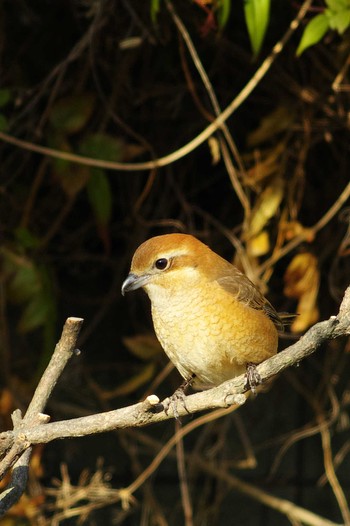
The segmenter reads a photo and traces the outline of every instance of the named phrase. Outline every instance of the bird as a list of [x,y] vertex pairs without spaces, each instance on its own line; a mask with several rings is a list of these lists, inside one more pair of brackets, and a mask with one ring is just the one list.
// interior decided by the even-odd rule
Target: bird
[[185,381],[196,389],[206,389],[216,386],[246,372],[247,387],[254,391],[261,379],[255,368],[259,364],[277,353],[278,343],[278,330],[283,329],[284,323],[283,314],[279,314],[251,280],[236,267],[211,250],[208,246],[192,235],[179,233],[173,233],[152,237],[138,247],[133,256],[129,273],[122,285],[122,294],[142,288],[149,296],[155,333],[162,347]]

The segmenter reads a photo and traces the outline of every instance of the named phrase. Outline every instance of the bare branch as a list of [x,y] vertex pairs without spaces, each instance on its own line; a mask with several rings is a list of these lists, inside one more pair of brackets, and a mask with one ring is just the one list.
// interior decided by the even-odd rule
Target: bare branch
[[32,447],[23,453],[21,457],[17,462],[13,470],[11,481],[7,487],[2,493],[0,497],[0,517],[4,515],[6,511],[12,507],[19,499],[24,492],[25,491],[28,479],[28,465],[30,460],[31,452]]
[[[171,403],[168,411],[164,412],[164,407],[153,394],[142,402],[131,406],[90,416],[52,423],[46,423],[49,418],[37,411],[43,409],[64,366],[74,351],[76,340],[82,321],[76,318],[68,318],[61,339],[56,348],[50,363],[41,380],[23,421],[18,414],[14,414],[14,431],[0,434],[0,445],[3,452],[8,452],[0,465],[0,473],[5,472],[22,453],[32,445],[49,442],[58,439],[84,436],[129,427],[140,427],[169,419],[174,417],[174,409]],[[297,342],[278,354],[260,364],[257,368],[262,380],[267,380],[289,367],[296,364],[314,352],[326,340],[350,334],[350,286],[345,293],[338,316],[333,316],[328,320],[316,324]],[[194,394],[186,398],[186,407],[179,403],[176,410],[179,416],[210,409],[228,407],[234,404],[241,404],[245,402],[245,377],[242,375],[210,390]],[[9,487],[3,494],[8,503]],[[14,489],[13,495],[19,495]]]
[[67,363],[74,353],[78,336],[83,322],[81,318],[70,317],[66,320],[61,337],[57,345],[50,361],[38,385],[24,418],[25,420],[29,420],[35,415],[42,412],[45,408],[47,402],[59,378]]
[[25,489],[28,477],[28,467],[32,450],[30,441],[27,437],[27,431],[32,427],[39,427],[50,421],[49,416],[42,413],[55,386],[68,361],[74,355],[78,335],[83,322],[81,318],[71,318],[67,319],[63,329],[62,334],[49,363],[38,385],[31,402],[23,419],[20,411],[16,410],[12,415],[14,429],[10,435],[6,432],[1,434],[0,443],[0,454],[4,457],[0,463],[0,480],[14,464],[11,481],[0,497],[0,517],[20,498]]
[[[162,404],[156,404],[147,400],[134,405],[107,412],[79,418],[42,425],[21,430],[26,436],[27,441],[32,444],[46,443],[59,438],[77,437],[130,427],[141,427],[169,419],[174,417],[173,407],[169,406],[169,411],[165,414]],[[263,380],[267,380],[289,367],[296,364],[314,352],[326,340],[350,334],[350,286],[346,292],[337,317],[333,316],[328,320],[316,324],[303,336],[296,343],[259,365],[257,369]],[[190,395],[186,399],[186,408],[178,404],[177,411],[180,417],[200,411],[222,407],[227,407],[234,403],[245,403],[245,377],[242,375],[212,389]],[[15,433],[6,432],[5,434],[0,434],[0,443],[4,446],[11,447],[16,438]]]
[[136,163],[129,163],[117,162],[95,159],[35,144],[24,140],[19,139],[0,131],[0,140],[26,150],[84,165],[104,168],[112,170],[131,171],[146,170],[168,165],[182,158],[190,153],[204,142],[219,129],[227,120],[242,104],[249,96],[269,70],[277,57],[278,57],[306,14],[313,0],[305,0],[301,6],[296,16],[291,22],[288,29],[283,36],[274,46],[269,54],[244,87],[226,108],[223,112],[219,114],[213,122],[192,140],[177,150],[165,156],[151,161]]

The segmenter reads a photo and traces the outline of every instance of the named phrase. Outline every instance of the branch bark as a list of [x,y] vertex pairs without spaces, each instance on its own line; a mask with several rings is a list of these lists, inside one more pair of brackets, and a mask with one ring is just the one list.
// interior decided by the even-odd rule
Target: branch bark
[[42,413],[51,394],[60,376],[69,360],[76,352],[76,343],[83,322],[81,318],[70,317],[66,320],[61,336],[50,361],[37,387],[24,417],[18,409],[12,414],[13,432],[0,433],[0,456],[3,457],[0,463],[0,481],[10,468],[14,466],[10,483],[0,496],[0,517],[19,499],[26,487],[28,476],[28,467],[31,455],[32,443],[27,437],[28,430],[49,422],[50,417]]
[[[6,472],[20,455],[32,445],[49,442],[57,439],[78,437],[131,427],[140,427],[166,420],[174,417],[174,408],[172,403],[166,412],[156,396],[152,395],[142,402],[131,406],[99,414],[52,423],[47,423],[41,412],[58,378],[69,358],[73,354],[77,336],[83,320],[75,318],[68,318],[61,339],[37,389],[25,417],[14,429],[0,434],[0,454],[4,456],[0,466],[0,476]],[[350,286],[346,291],[338,314],[325,321],[318,323],[308,330],[296,343],[259,365],[257,369],[263,381],[272,377],[289,367],[296,364],[317,350],[320,345],[327,340],[350,335]],[[245,403],[245,377],[242,375],[212,389],[187,396],[184,404],[178,403],[176,409],[178,415],[183,416],[205,410]],[[65,334],[65,343],[61,342]]]

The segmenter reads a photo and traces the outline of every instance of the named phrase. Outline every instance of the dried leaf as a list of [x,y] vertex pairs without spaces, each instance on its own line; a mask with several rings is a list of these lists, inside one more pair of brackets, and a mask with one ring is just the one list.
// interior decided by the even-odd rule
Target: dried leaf
[[212,165],[214,165],[218,164],[221,158],[221,153],[220,149],[219,142],[215,137],[211,137],[208,139],[208,143],[211,155],[212,161]]
[[[8,513],[9,513],[8,521],[1,520],[1,526],[17,526],[20,524],[28,524],[27,520],[24,523],[23,519],[30,519],[29,520],[29,524],[34,524],[36,518],[38,513],[38,509],[43,505],[45,499],[45,495],[42,493],[33,497],[23,494],[18,502],[12,506]],[[16,518],[15,522],[11,522],[11,517]],[[17,520],[22,518],[22,521]]]
[[270,249],[270,243],[268,231],[264,230],[258,234],[247,242],[247,250],[250,256],[256,257],[260,257],[268,253]]
[[[68,197],[73,198],[85,187],[89,179],[90,173],[90,168],[83,165],[77,165],[63,159],[52,159],[53,175],[58,181],[62,189]],[[58,134],[50,136],[49,145],[54,148],[66,152],[71,152],[72,148],[66,138]]]
[[258,127],[248,135],[247,144],[251,147],[255,147],[260,144],[269,140],[278,134],[290,128],[295,118],[295,113],[292,108],[284,106],[278,106],[276,109],[264,117],[260,122]]
[[5,416],[9,415],[12,411],[14,406],[14,402],[12,394],[10,390],[5,388],[0,392],[0,415]]
[[49,115],[50,122],[54,129],[59,130],[61,133],[69,135],[79,132],[88,122],[92,114],[94,107],[94,96],[88,92],[84,94],[71,96],[61,99],[54,104],[51,110],[50,117]]
[[282,179],[279,178],[274,181],[274,183],[265,189],[259,197],[253,209],[251,217],[250,224],[247,235],[249,238],[254,237],[261,232],[270,219],[275,215],[283,198],[284,192],[284,185]]
[[38,478],[39,478],[43,477],[44,473],[42,458],[44,451],[44,444],[37,444],[34,449],[31,457],[30,466],[32,473]]
[[151,334],[142,334],[134,336],[124,338],[123,341],[124,344],[130,352],[139,358],[145,361],[151,360],[162,352],[160,344],[155,336]]
[[285,239],[288,241],[300,235],[304,235],[306,241],[310,243],[314,240],[315,236],[315,232],[310,228],[304,227],[300,222],[296,221],[291,221],[282,223],[281,228],[284,234]]
[[295,256],[289,265],[285,273],[284,279],[285,283],[284,294],[288,297],[298,299],[297,313],[299,314],[291,326],[291,332],[301,332],[305,330],[317,321],[319,317],[319,311],[317,307],[317,298],[320,278],[317,259],[312,253],[303,253]]

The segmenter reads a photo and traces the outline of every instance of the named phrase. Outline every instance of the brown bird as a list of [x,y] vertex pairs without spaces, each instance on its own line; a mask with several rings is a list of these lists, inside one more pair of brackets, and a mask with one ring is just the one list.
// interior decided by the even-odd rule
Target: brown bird
[[139,246],[133,257],[130,272],[122,286],[122,294],[142,287],[150,297],[155,332],[164,350],[185,380],[193,383],[195,387],[206,388],[217,385],[242,373],[247,370],[247,379],[253,389],[259,381],[259,376],[254,373],[254,365],[262,362],[276,353],[278,344],[278,335],[276,327],[283,328],[283,319],[253,283],[235,267],[215,253],[207,246],[191,235],[179,234],[169,234],[151,238]]

